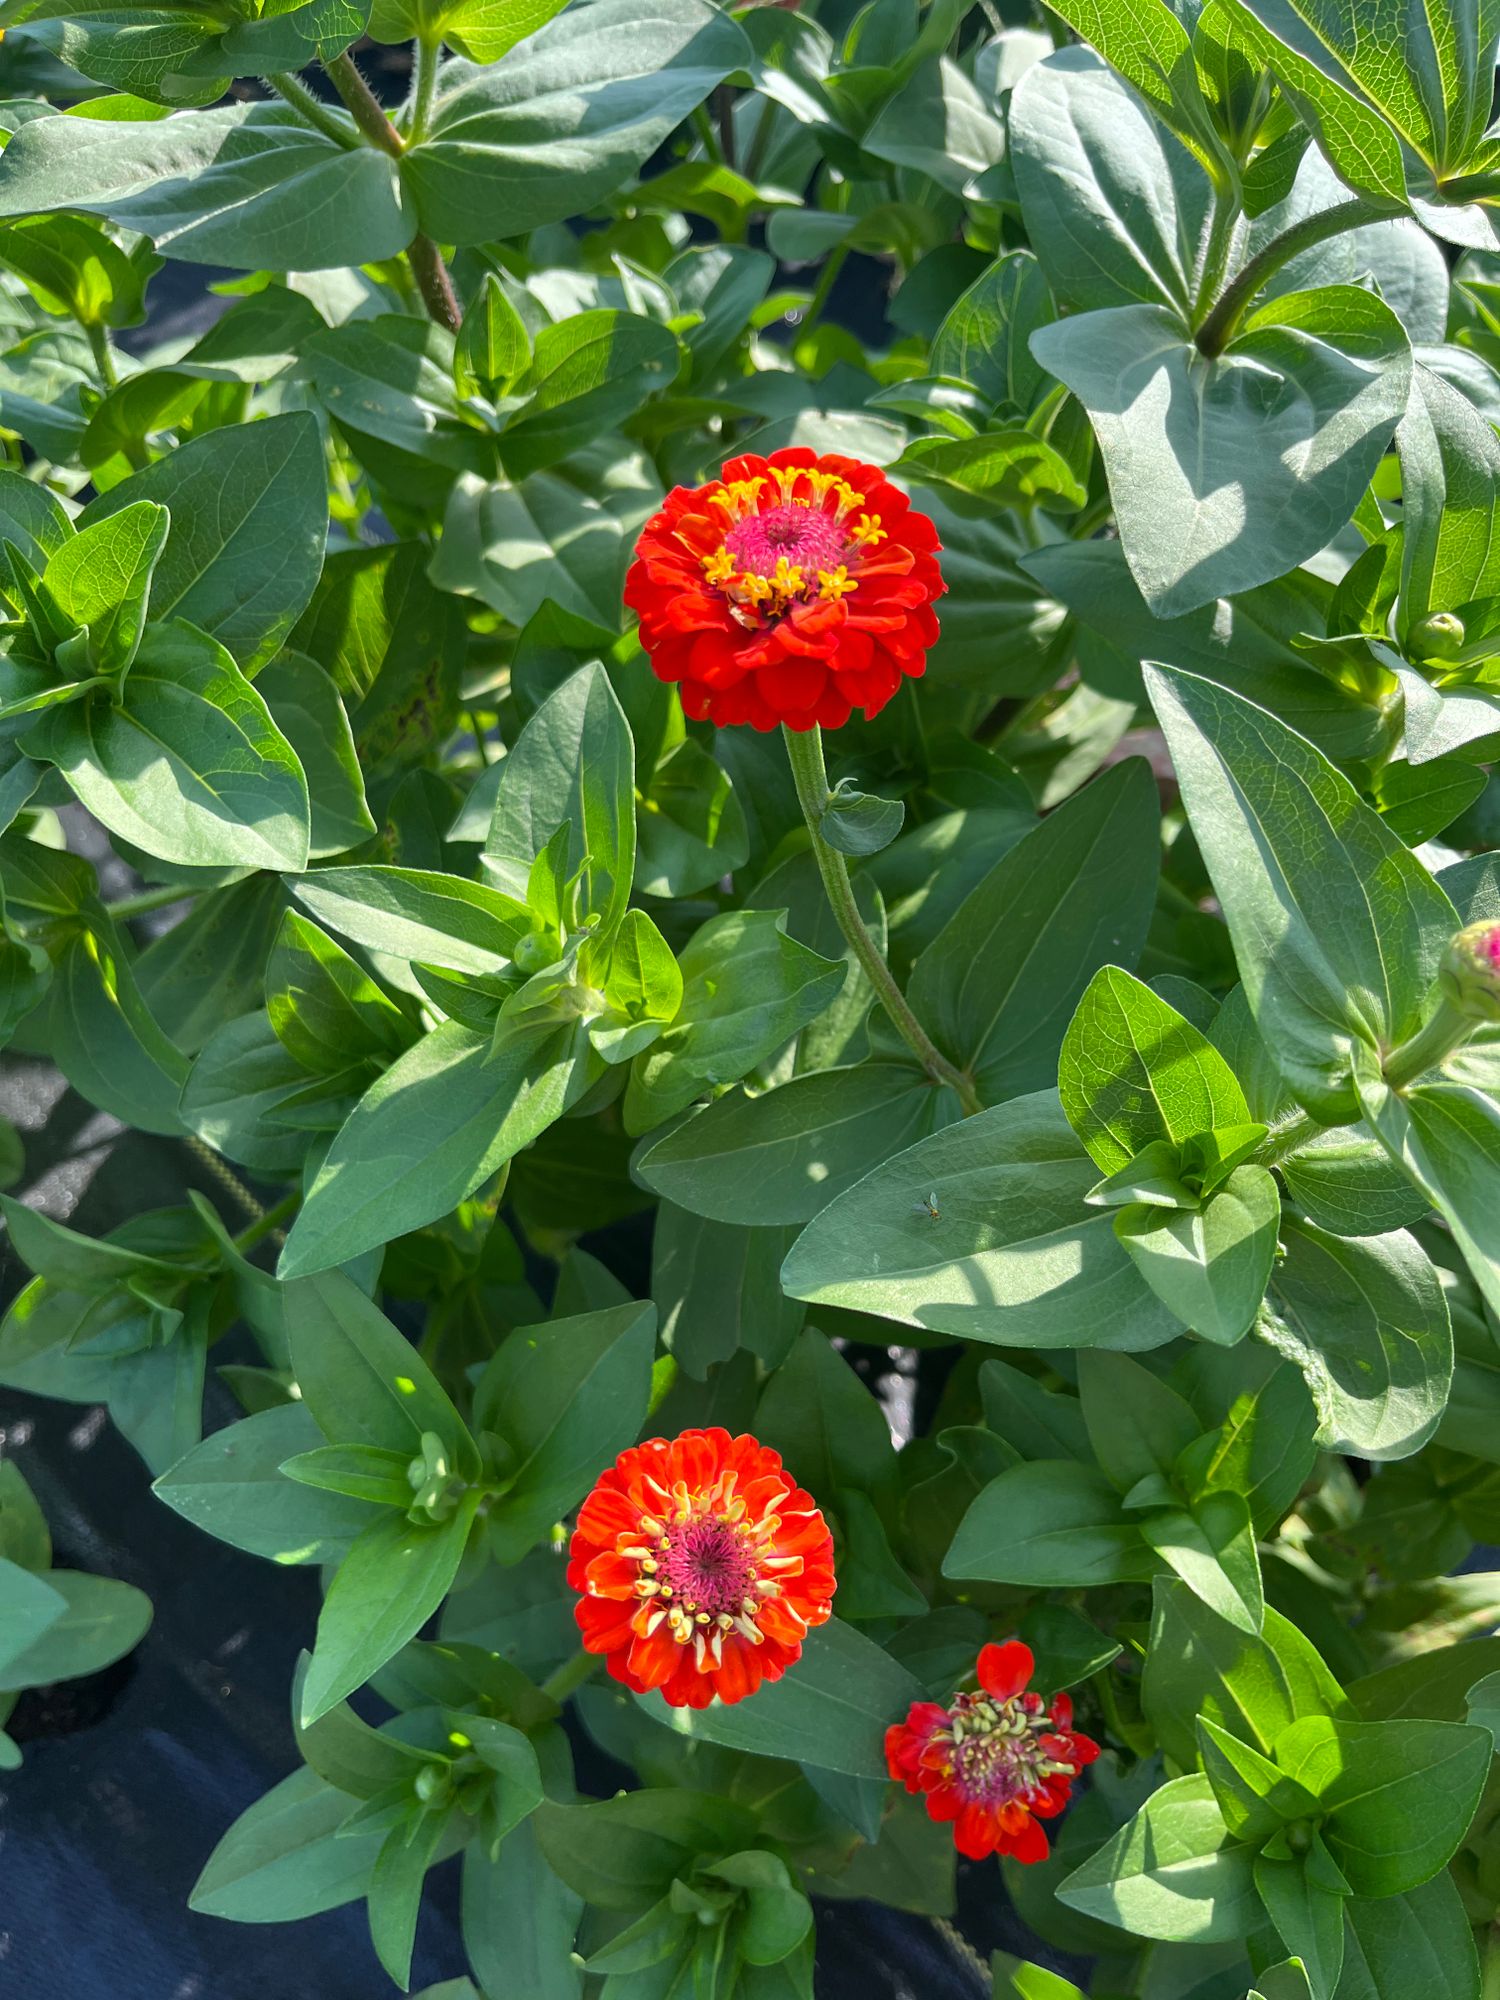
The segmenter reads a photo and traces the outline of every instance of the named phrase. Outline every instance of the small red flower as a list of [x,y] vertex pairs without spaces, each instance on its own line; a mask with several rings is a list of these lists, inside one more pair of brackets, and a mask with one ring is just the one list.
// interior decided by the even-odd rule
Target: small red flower
[[643,529],[625,587],[625,602],[639,614],[642,643],[659,679],[680,685],[686,715],[722,725],[747,723],[757,729],[840,727],[857,707],[870,719],[893,698],[904,676],[920,677],[939,627],[932,603],[943,590],[935,528],[876,467],[849,458],[790,447],[765,458],[747,455],[726,463],[721,477],[695,489],[677,487]]
[[1078,1772],[1100,1754],[1097,1743],[1073,1731],[1071,1698],[1058,1693],[1049,1705],[1026,1687],[1034,1670],[1034,1656],[1022,1641],[985,1645],[977,1664],[979,1691],[958,1693],[949,1708],[930,1702],[913,1704],[905,1721],[888,1728],[885,1743],[889,1773],[913,1794],[923,1794],[932,1820],[952,1824],[958,1852],[976,1861],[992,1853],[1009,1854],[1024,1864],[1047,1860],[1050,1847],[1039,1821],[1061,1813]]
[[586,1651],[605,1655],[609,1674],[638,1693],[658,1687],[673,1706],[705,1707],[716,1695],[724,1704],[742,1700],[798,1660],[807,1630],[828,1620],[835,1585],[832,1536],[815,1502],[783,1468],[780,1455],[748,1436],[713,1428],[645,1442],[622,1453],[584,1501],[571,1542],[567,1581],[582,1596],[574,1610]]

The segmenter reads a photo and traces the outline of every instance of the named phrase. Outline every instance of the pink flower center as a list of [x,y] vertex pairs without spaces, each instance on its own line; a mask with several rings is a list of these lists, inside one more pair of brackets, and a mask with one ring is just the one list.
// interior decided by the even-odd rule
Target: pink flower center
[[659,1578],[686,1612],[702,1611],[712,1616],[737,1614],[756,1580],[756,1567],[748,1542],[725,1522],[706,1517],[668,1528],[666,1539],[669,1545],[660,1558]]
[[1484,942],[1484,948],[1492,965],[1500,969],[1500,924],[1496,924],[1491,930]]
[[954,1786],[968,1803],[999,1807],[1037,1792],[1050,1776],[1075,1774],[1075,1767],[1046,1754],[1038,1732],[1051,1732],[1053,1725],[1034,1694],[1000,1702],[982,1694],[959,1696],[949,1713]]
[[763,577],[773,577],[780,559],[803,569],[810,580],[821,570],[832,571],[847,559],[847,541],[840,526],[823,508],[797,504],[782,504],[740,519],[725,537],[725,545],[739,568]]

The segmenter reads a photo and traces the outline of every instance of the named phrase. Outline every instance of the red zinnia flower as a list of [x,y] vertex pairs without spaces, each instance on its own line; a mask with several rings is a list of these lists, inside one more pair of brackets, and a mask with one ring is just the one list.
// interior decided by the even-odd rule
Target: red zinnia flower
[[870,719],[894,696],[904,676],[920,676],[939,629],[932,603],[943,590],[935,528],[876,467],[849,458],[790,447],[765,458],[747,455],[726,463],[721,477],[695,489],[675,488],[642,532],[623,596],[640,617],[641,640],[659,679],[680,685],[683,707],[690,718],[759,729],[838,727],[859,707]]
[[732,1704],[779,1677],[799,1657],[807,1630],[828,1620],[835,1585],[832,1536],[815,1502],[783,1468],[780,1455],[748,1436],[713,1428],[645,1442],[622,1453],[584,1501],[570,1546],[569,1584],[583,1595],[574,1610],[586,1651],[605,1655],[609,1674],[639,1693],[658,1687],[673,1706],[705,1707],[715,1697]]
[[957,1693],[950,1708],[931,1702],[913,1704],[905,1722],[889,1727],[885,1738],[889,1772],[913,1794],[925,1794],[928,1814],[936,1822],[953,1823],[955,1847],[972,1860],[997,1852],[1027,1863],[1045,1861],[1050,1850],[1039,1821],[1061,1813],[1077,1773],[1100,1754],[1098,1744],[1073,1730],[1071,1698],[1058,1693],[1049,1704],[1026,1688],[1034,1670],[1034,1656],[1025,1644],[1016,1640],[984,1646],[978,1660],[979,1691]]

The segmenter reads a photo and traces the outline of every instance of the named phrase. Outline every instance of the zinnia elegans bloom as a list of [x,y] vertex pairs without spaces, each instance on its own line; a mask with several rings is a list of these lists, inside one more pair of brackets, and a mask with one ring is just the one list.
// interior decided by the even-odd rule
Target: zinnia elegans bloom
[[832,1536],[814,1500],[783,1468],[781,1456],[749,1436],[714,1428],[646,1442],[623,1452],[584,1501],[570,1545],[569,1584],[582,1595],[574,1610],[586,1651],[605,1655],[609,1674],[638,1693],[658,1687],[673,1706],[705,1707],[716,1696],[725,1704],[742,1700],[797,1661],[807,1629],[827,1621],[835,1585]]
[[1001,1852],[1027,1864],[1047,1859],[1050,1847],[1039,1821],[1061,1813],[1077,1773],[1100,1754],[1096,1743],[1072,1730],[1072,1702],[1066,1694],[1055,1695],[1050,1704],[1026,1688],[1034,1670],[1034,1656],[1022,1641],[985,1645],[978,1659],[979,1691],[958,1693],[949,1708],[930,1702],[913,1704],[906,1720],[886,1731],[886,1755],[890,1773],[913,1794],[923,1794],[932,1820],[953,1825],[956,1848],[972,1860]]
[[639,614],[642,643],[659,678],[679,685],[685,713],[695,720],[797,730],[841,726],[857,707],[870,719],[892,699],[904,676],[920,676],[939,629],[932,603],[944,588],[936,558],[940,547],[933,524],[871,464],[794,448],[727,462],[720,478],[695,489],[675,488],[642,532],[625,587],[625,602]]

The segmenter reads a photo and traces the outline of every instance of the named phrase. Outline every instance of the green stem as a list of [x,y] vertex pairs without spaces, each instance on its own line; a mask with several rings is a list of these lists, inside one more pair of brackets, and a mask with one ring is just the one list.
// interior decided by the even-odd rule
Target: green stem
[[407,127],[407,144],[420,143],[427,135],[435,102],[439,69],[440,41],[418,37],[413,50],[412,86]]
[[286,1195],[233,1239],[234,1247],[243,1255],[275,1231],[296,1212],[301,1200],[300,1194],[294,1190]]
[[1266,244],[1232,279],[1197,330],[1196,345],[1206,357],[1218,356],[1233,337],[1243,316],[1261,289],[1291,258],[1329,238],[1383,218],[1383,212],[1357,196],[1303,219]]
[[824,264],[799,331],[804,333],[818,322],[830,296],[835,282],[850,252],[847,245],[841,244],[833,249]]
[[545,1679],[541,1685],[541,1693],[560,1703],[577,1688],[586,1683],[603,1663],[603,1656],[580,1649],[577,1653]]
[[720,84],[715,89],[712,99],[721,155],[725,167],[735,171],[737,157],[734,118],[735,93],[729,84]]
[[913,1012],[859,912],[845,857],[825,841],[819,831],[823,812],[831,795],[819,728],[803,731],[783,730],[794,781],[827,898],[840,929],[871,984],[882,1007],[934,1082],[953,1088],[968,1116],[984,1109],[971,1079],[944,1056],[932,1041]]
[[1205,311],[1209,300],[1221,290],[1240,212],[1237,200],[1228,190],[1216,186],[1212,220],[1200,278],[1196,291],[1195,304],[1197,310]]
[[1154,1942],[1146,1942],[1142,1948],[1140,1956],[1135,1967],[1130,1991],[1134,1995],[1145,1995],[1146,1983],[1155,1954],[1156,1947]]
[[203,892],[178,885],[165,885],[131,894],[106,905],[107,914],[116,921],[127,920],[194,897]]
[[118,384],[118,376],[106,329],[100,324],[90,324],[85,329],[102,385],[106,391],[112,390]]
[[[393,124],[347,51],[324,63],[325,70],[366,142],[398,160],[406,150],[406,142]],[[421,232],[414,237],[406,253],[430,319],[456,333],[462,317],[449,272],[435,241]]]
[[471,707],[466,712],[475,741],[479,758],[482,764],[488,766],[492,761],[486,734],[477,710]]
[[1500,1927],[1491,1924],[1484,1949],[1482,1991],[1481,2000],[1500,2000]]
[[1306,1111],[1299,1111],[1283,1125],[1270,1131],[1254,1155],[1254,1163],[1267,1168],[1278,1166],[1301,1146],[1319,1129],[1317,1121]]
[[1432,1016],[1414,1036],[1391,1052],[1383,1066],[1384,1079],[1391,1089],[1399,1091],[1436,1065],[1471,1038],[1480,1024],[1443,998]]
[[266,86],[284,101],[303,121],[346,150],[355,150],[359,142],[355,134],[296,75],[289,73],[270,73],[262,79]]

